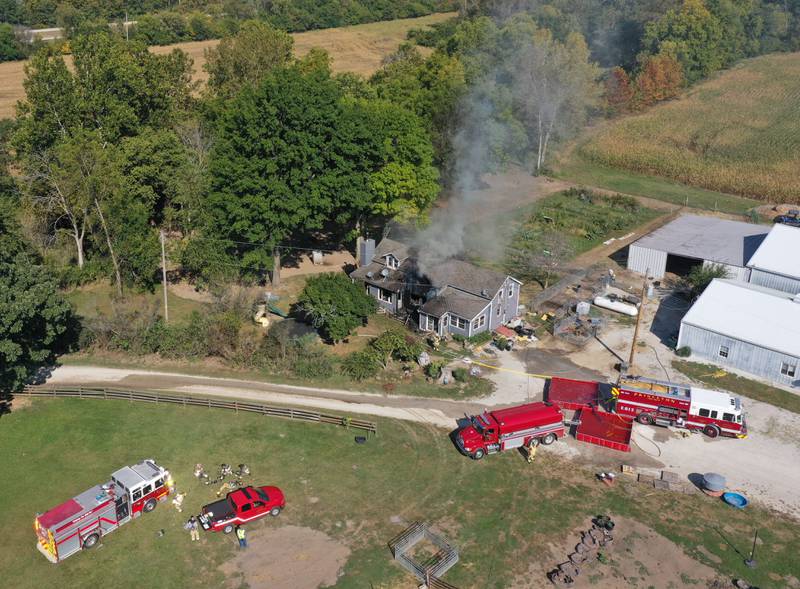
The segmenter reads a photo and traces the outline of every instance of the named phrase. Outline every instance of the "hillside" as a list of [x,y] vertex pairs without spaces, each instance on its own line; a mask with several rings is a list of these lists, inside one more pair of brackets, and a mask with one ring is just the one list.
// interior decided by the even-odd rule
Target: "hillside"
[[[349,71],[369,75],[378,69],[384,57],[390,54],[404,41],[409,30],[422,27],[451,18],[454,13],[443,13],[417,18],[372,23],[347,27],[318,30],[294,34],[296,55],[302,56],[315,46],[326,50],[332,55],[334,72]],[[0,62],[0,118],[13,117],[16,102],[24,97],[23,81],[25,61]],[[216,46],[218,40],[190,42],[150,48],[155,53],[167,53],[176,48],[182,49],[193,58],[195,78],[204,82],[206,75],[202,68],[205,61],[204,52],[206,48]]]
[[639,173],[665,177],[701,188],[771,201],[800,202],[800,107],[800,53],[770,55],[748,60],[695,87],[682,98],[656,107],[642,114],[626,117],[599,128],[579,147],[580,156],[595,163]]

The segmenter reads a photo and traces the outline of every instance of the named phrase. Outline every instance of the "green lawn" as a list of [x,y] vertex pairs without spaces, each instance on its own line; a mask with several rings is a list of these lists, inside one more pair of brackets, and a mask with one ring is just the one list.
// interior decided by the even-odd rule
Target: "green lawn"
[[672,366],[676,369],[692,379],[702,382],[710,386],[723,389],[800,414],[800,395],[793,393],[730,373],[719,376],[714,375],[721,370],[718,366],[686,361],[673,361]]
[[686,185],[664,178],[640,174],[622,169],[612,168],[594,163],[581,156],[578,149],[574,149],[565,161],[559,163],[556,169],[556,177],[579,184],[616,191],[626,194],[646,197],[682,206],[745,215],[749,209],[764,203],[754,200]]
[[[106,315],[110,314],[115,304],[123,305],[127,308],[134,308],[142,311],[152,309],[163,315],[163,292],[160,286],[152,293],[142,293],[129,290],[124,293],[123,298],[118,301],[115,298],[115,288],[109,283],[103,282],[83,286],[66,293],[66,297],[73,305],[78,315],[87,318],[102,314]],[[170,320],[178,321],[186,318],[194,311],[202,311],[207,307],[203,303],[179,297],[170,292],[168,296],[168,303]]]
[[[763,588],[787,586],[785,576],[798,574],[796,555],[800,552],[800,524],[753,506],[740,512],[706,496],[659,492],[624,480],[611,489],[598,485],[591,474],[543,449],[532,466],[513,451],[475,462],[458,455],[443,431],[386,420],[379,421],[379,434],[364,445],[353,444],[353,433],[337,427],[195,408],[151,406],[112,401],[40,400],[0,418],[0,473],[0,497],[0,580],[8,588],[79,587],[221,587],[224,581],[217,566],[235,553],[232,538],[208,533],[194,546],[180,526],[189,514],[214,497],[210,488],[199,484],[191,475],[193,464],[248,463],[257,482],[278,484],[287,494],[287,509],[278,519],[253,523],[251,530],[290,524],[315,528],[348,545],[352,552],[336,587],[347,588],[412,586],[413,580],[393,562],[385,543],[403,528],[391,520],[425,520],[441,528],[460,551],[461,560],[444,578],[459,587],[506,588],[540,558],[548,542],[566,546],[589,515],[605,512],[632,517],[678,543],[686,552],[730,577],[742,577]],[[78,554],[54,567],[36,549],[32,526],[36,511],[46,510],[108,477],[112,470],[150,456],[171,469],[179,487],[188,492],[183,515],[166,505],[112,534],[95,551]],[[740,551],[746,551],[755,526],[764,544],[758,556],[758,568],[751,571],[717,533],[718,526]]]

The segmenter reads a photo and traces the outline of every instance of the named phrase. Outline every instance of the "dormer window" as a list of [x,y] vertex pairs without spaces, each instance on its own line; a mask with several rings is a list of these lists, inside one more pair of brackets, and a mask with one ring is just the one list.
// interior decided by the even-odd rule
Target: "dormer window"
[[399,268],[399,260],[391,254],[386,256],[386,263],[387,267],[391,269],[395,269]]

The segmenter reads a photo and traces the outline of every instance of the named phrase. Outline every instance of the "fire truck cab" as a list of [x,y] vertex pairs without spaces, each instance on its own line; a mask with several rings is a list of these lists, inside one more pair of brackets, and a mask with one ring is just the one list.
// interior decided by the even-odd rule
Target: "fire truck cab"
[[113,473],[109,482],[95,486],[71,499],[36,517],[34,524],[37,537],[37,548],[51,562],[56,563],[83,549],[92,548],[105,535],[144,513],[152,511],[157,505],[157,501],[165,501],[173,485],[169,472],[149,459],[130,467],[126,466]]
[[642,424],[680,427],[692,430],[700,430],[709,437],[726,436],[744,438],[748,434],[741,400],[724,392],[639,377],[621,377],[617,386],[612,389],[612,394],[615,398],[615,412],[623,416],[634,418]]

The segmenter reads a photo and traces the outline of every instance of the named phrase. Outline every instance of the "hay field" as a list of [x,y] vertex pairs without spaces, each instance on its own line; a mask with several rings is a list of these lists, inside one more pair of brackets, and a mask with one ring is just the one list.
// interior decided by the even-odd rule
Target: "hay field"
[[[419,28],[449,19],[456,13],[442,13],[416,18],[371,23],[347,27],[317,30],[294,34],[296,55],[303,56],[314,46],[327,50],[333,58],[333,69],[338,72],[349,71],[369,75],[379,68],[384,57],[390,54],[405,40],[407,32],[413,28]],[[14,117],[16,102],[24,97],[23,81],[25,61],[0,62],[0,118]],[[216,46],[218,40],[180,43],[173,45],[152,47],[151,51],[158,54],[167,53],[177,47],[188,53],[194,59],[194,75],[196,80],[205,81],[206,77],[202,67],[205,62],[204,52],[206,48]]]
[[629,116],[601,127],[580,149],[580,155],[596,163],[644,174],[666,177],[697,187],[774,202],[800,202],[800,59],[800,53],[770,55],[748,60],[695,87],[684,97],[658,106],[640,115]]

